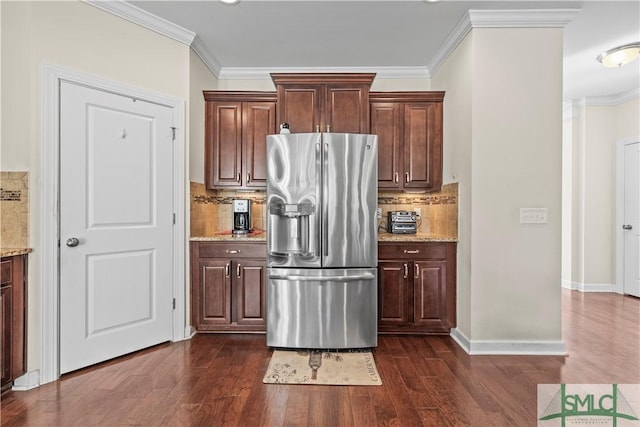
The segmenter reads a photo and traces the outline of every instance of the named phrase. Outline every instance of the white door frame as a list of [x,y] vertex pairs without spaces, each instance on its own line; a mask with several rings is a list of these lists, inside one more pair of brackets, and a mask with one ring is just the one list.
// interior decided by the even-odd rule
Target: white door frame
[[172,109],[172,116],[176,131],[173,154],[173,185],[175,224],[173,231],[173,257],[174,271],[172,280],[173,292],[176,302],[176,308],[173,312],[173,341],[188,338],[185,321],[185,252],[186,248],[185,231],[185,189],[186,185],[185,166],[185,104],[182,100],[92,75],[44,63],[42,71],[42,127],[41,194],[41,357],[39,385],[57,380],[60,376],[59,359],[59,348],[60,344],[59,327],[59,164],[60,143],[59,138],[59,103],[60,99],[59,82],[63,80],[93,88],[166,106]]
[[616,144],[616,195],[615,246],[616,250],[615,259],[615,293],[624,294],[624,275],[623,271],[624,251],[624,236],[622,228],[624,221],[624,154],[625,146],[636,143],[640,143],[640,135],[626,138],[618,140]]

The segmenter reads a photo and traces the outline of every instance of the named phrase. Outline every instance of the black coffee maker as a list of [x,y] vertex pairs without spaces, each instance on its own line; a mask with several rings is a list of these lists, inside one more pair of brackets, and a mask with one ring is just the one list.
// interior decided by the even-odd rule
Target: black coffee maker
[[232,215],[233,223],[232,234],[248,234],[251,230],[251,200],[245,199],[234,199],[232,202]]

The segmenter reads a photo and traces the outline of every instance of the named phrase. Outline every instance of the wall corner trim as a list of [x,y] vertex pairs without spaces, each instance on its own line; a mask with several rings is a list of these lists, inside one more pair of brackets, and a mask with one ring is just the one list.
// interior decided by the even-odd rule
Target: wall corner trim
[[552,341],[546,340],[470,340],[461,332],[457,329],[451,329],[451,336],[461,347],[466,352],[470,355],[530,355],[553,356],[568,356],[563,340]]

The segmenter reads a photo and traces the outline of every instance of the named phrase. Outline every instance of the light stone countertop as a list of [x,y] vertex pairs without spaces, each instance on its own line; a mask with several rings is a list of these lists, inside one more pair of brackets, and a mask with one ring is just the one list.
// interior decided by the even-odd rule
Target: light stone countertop
[[22,255],[32,252],[32,248],[0,248],[0,253],[1,257],[6,257]]
[[[425,233],[409,234],[393,234],[385,232],[379,232],[378,237],[378,242],[458,242],[456,237],[432,234]],[[258,230],[248,235],[232,235],[230,231],[223,231],[211,236],[195,236],[190,238],[190,241],[211,241],[256,242],[262,242],[266,241],[266,232],[263,230]]]

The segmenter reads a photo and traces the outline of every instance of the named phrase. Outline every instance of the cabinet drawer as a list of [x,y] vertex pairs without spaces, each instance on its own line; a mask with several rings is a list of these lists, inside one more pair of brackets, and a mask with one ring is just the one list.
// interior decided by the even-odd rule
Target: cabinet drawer
[[1,283],[2,285],[9,284],[11,283],[12,279],[12,262],[9,258],[8,260],[2,260],[0,264],[0,271]]
[[379,243],[378,249],[379,253],[378,258],[382,260],[391,259],[409,259],[413,260],[428,259],[446,259],[446,243],[425,242],[427,243]]
[[257,243],[211,242],[199,242],[199,258],[266,258],[266,243]]

